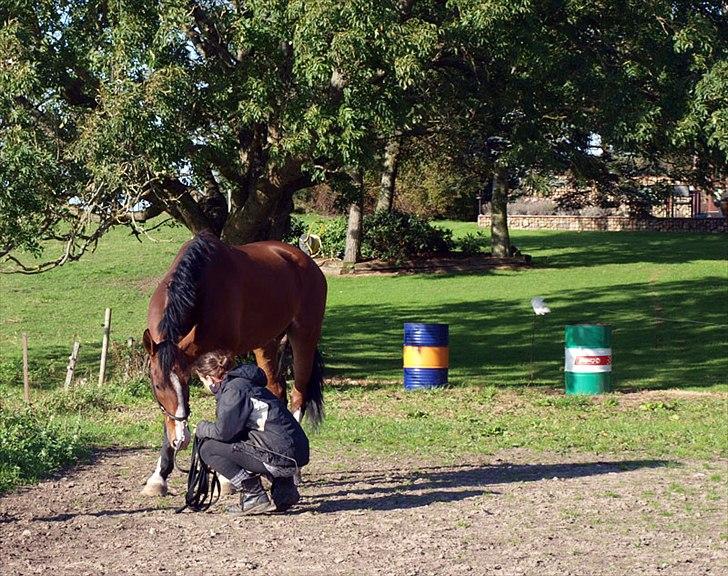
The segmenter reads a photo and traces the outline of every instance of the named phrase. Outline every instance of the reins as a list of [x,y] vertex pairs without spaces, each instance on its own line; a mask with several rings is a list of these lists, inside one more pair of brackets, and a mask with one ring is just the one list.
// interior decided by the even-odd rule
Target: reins
[[188,508],[196,512],[206,511],[219,500],[221,493],[220,481],[216,472],[208,467],[199,454],[199,448],[205,439],[198,439],[196,435],[193,440],[190,466],[189,470],[185,471],[178,466],[176,458],[178,450],[174,450],[174,463],[178,470],[188,473],[187,490],[185,497],[185,504],[174,512],[179,513]]

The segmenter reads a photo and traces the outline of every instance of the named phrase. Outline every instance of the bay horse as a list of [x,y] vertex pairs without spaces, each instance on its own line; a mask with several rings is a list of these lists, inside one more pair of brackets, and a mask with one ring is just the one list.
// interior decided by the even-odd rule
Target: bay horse
[[253,352],[258,365],[266,374],[268,388],[286,404],[287,400],[286,381],[278,367],[279,346],[286,337],[292,349],[294,378],[290,409],[299,422],[304,415],[316,427],[323,417],[323,364],[318,348],[326,302],[327,286],[323,273],[310,257],[294,246],[276,241],[257,242],[239,246],[228,246],[211,233],[204,231],[183,245],[168,271],[151,297],[143,341],[150,358],[152,394],[165,415],[162,447],[155,471],[147,480],[142,493],[148,495],[164,495],[167,491],[167,479],[174,466],[174,451],[185,448],[189,441],[189,379],[194,361],[207,351],[222,350],[237,355]]

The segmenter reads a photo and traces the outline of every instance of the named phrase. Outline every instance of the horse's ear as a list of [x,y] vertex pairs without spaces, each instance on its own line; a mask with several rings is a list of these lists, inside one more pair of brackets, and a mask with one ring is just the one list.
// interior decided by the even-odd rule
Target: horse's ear
[[196,341],[196,324],[190,331],[178,344],[178,348],[188,357],[194,358],[197,356],[198,348]]
[[146,350],[150,356],[154,356],[155,352],[156,344],[151,336],[149,329],[145,329],[143,336],[143,344]]

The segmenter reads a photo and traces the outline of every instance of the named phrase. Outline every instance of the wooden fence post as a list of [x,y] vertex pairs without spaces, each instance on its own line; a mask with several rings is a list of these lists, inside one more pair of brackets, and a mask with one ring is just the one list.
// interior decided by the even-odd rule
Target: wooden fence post
[[28,339],[27,334],[23,331],[22,336],[23,369],[24,393],[24,399],[26,404],[30,404],[30,384],[29,379],[28,356]]
[[111,309],[106,307],[104,322],[104,331],[102,344],[101,357],[98,386],[102,386],[104,382],[109,339],[111,323]]
[[67,367],[67,372],[64,387],[65,391],[69,390],[70,386],[73,381],[75,369],[76,364],[80,346],[80,343],[75,339],[74,342],[71,355],[69,357],[69,363]]

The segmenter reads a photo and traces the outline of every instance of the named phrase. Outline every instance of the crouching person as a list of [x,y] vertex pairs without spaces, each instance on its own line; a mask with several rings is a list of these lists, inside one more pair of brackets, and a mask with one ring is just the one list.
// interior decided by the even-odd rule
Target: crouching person
[[[235,515],[285,511],[298,502],[300,497],[293,478],[298,469],[309,462],[309,442],[303,430],[281,401],[266,388],[266,376],[256,365],[246,364],[233,367],[232,356],[222,352],[211,352],[199,357],[194,368],[203,383],[216,396],[216,422],[202,421],[196,427],[197,438],[204,439],[200,448],[200,455],[206,464],[227,478],[240,494],[240,504],[227,509],[228,513]],[[260,475],[265,475],[272,483],[270,499],[262,485]]]

